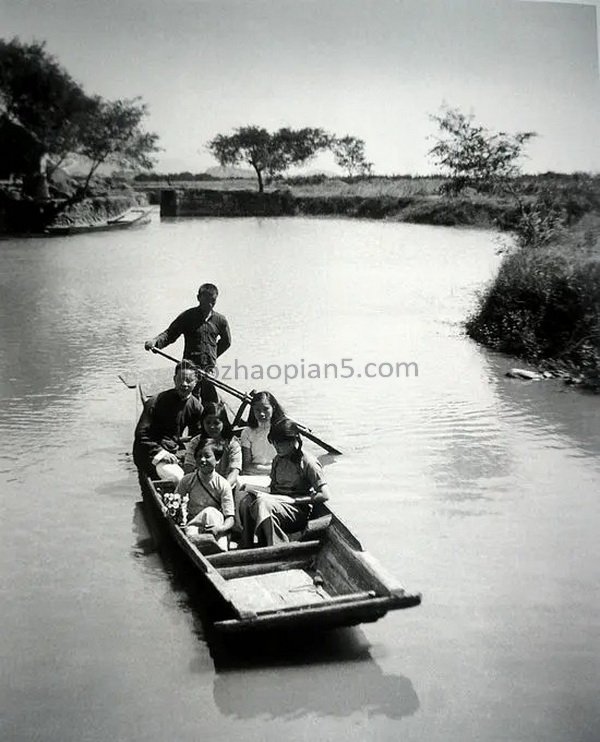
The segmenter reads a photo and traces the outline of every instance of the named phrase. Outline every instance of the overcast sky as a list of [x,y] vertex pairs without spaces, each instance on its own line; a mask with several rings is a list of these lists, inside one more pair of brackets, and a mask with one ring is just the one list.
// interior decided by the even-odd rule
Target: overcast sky
[[[146,128],[159,132],[162,151],[157,169],[201,171],[216,164],[204,146],[211,137],[251,123],[269,128],[319,126],[338,134],[351,134],[365,139],[367,156],[379,173],[424,173],[433,171],[426,154],[435,128],[427,115],[438,111],[442,102],[474,113],[481,123],[496,130],[535,130],[541,135],[528,147],[529,159],[524,162],[526,171],[600,171],[600,91],[596,16],[600,0],[582,4],[488,0],[36,0],[0,0],[0,27],[4,39],[19,36],[23,41],[46,40],[48,49],[87,90],[109,98],[141,96],[151,108]],[[332,169],[332,164],[322,160],[316,164]]]

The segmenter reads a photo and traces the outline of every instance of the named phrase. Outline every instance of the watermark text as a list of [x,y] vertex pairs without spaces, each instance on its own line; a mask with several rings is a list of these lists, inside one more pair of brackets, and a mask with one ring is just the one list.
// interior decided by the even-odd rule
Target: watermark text
[[261,364],[257,363],[240,363],[237,358],[231,364],[222,364],[215,369],[215,377],[222,381],[281,380],[286,384],[296,380],[311,379],[354,379],[367,378],[402,379],[415,378],[419,376],[418,364],[413,361],[371,361],[362,363],[350,358],[343,358],[338,361],[328,362],[308,362],[301,358],[298,362]]

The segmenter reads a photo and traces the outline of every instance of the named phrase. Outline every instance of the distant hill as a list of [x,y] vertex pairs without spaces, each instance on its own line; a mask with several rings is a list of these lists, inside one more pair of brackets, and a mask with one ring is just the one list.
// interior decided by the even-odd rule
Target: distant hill
[[344,174],[339,171],[334,171],[330,170],[320,169],[303,170],[299,169],[288,177],[310,177],[323,176],[327,178],[338,178]]
[[256,175],[252,170],[233,167],[216,166],[205,170],[205,173],[213,177],[228,179],[234,178],[255,179]]
[[[85,176],[89,173],[90,167],[90,162],[86,157],[75,155],[71,155],[66,161],[61,164],[61,170],[63,171],[72,177]],[[113,164],[107,164],[103,163],[97,168],[96,173],[99,176],[109,176],[118,168]]]

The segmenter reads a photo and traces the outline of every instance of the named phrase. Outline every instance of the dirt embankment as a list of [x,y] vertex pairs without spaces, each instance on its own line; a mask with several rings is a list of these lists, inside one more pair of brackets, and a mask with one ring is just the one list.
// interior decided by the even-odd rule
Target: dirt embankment
[[91,197],[71,206],[56,217],[52,224],[59,226],[91,226],[102,223],[123,213],[132,207],[147,204],[147,199],[144,194],[132,191],[113,195]]
[[0,234],[42,234],[46,228],[52,225],[63,226],[90,226],[104,222],[123,213],[133,206],[147,204],[147,198],[145,194],[132,191],[120,191],[113,194],[99,195],[88,198],[66,207],[66,199],[51,199],[39,200],[24,198],[9,190],[0,190]]

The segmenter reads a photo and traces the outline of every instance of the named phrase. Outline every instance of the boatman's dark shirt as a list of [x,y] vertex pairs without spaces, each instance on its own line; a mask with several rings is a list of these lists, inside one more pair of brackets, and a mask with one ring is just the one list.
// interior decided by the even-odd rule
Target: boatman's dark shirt
[[160,349],[174,342],[183,334],[185,342],[183,357],[191,361],[203,370],[213,369],[216,365],[217,357],[223,353],[231,344],[231,335],[227,319],[222,314],[212,311],[207,317],[203,317],[200,307],[193,307],[180,314],[165,331],[155,338],[155,346]]
[[191,396],[183,401],[174,388],[163,392],[147,400],[135,430],[133,453],[134,462],[137,466],[146,470],[151,463],[153,458],[163,449],[172,453],[176,452],[179,447],[182,433],[187,426],[190,437],[199,434],[201,427],[201,421],[202,405],[196,397]]

